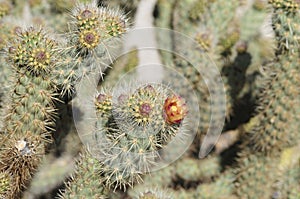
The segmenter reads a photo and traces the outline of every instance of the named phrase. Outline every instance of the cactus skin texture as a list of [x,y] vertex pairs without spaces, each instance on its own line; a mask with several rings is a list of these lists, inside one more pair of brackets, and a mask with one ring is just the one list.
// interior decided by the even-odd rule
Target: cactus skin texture
[[61,94],[62,98],[72,98],[75,92],[75,84],[83,77],[96,70],[100,70],[101,76],[103,77],[105,71],[111,62],[110,51],[120,46],[119,37],[128,30],[128,25],[127,19],[121,11],[102,7],[98,7],[96,1],[92,1],[89,3],[79,3],[73,8],[71,16],[71,27],[69,33],[65,34],[67,41],[61,52],[61,58],[58,62],[57,80],[56,84],[60,86]]
[[[136,184],[133,188],[128,190],[128,194],[131,198],[135,198],[137,194],[138,193],[142,193],[149,190],[149,187],[157,187],[164,190],[169,186],[171,185],[173,180],[176,169],[174,165],[173,164],[162,169],[151,173],[151,175],[145,175],[143,179],[143,183]],[[146,188],[147,190],[144,189]]]
[[156,189],[152,190],[147,190],[139,194],[140,195],[136,198],[139,199],[171,199],[172,197],[169,193]]
[[299,149],[298,145],[295,147],[289,148],[284,150],[280,157],[281,157],[280,163],[278,167],[279,171],[279,174],[277,179],[275,183],[274,184],[273,198],[286,198],[290,199],[299,198],[300,189],[299,184],[300,177],[299,173],[300,169],[299,160],[299,156],[297,152]]
[[[132,186],[136,182],[140,182],[142,174],[148,173],[158,155],[158,150],[163,149],[180,130],[183,121],[187,113],[187,106],[182,98],[171,93],[167,89],[157,85],[149,85],[141,86],[131,92],[121,93],[114,102],[112,94],[102,91],[97,94],[95,98],[95,107],[97,111],[97,117],[95,136],[96,141],[99,146],[99,151],[94,149],[92,153],[95,157],[84,155],[81,162],[79,162],[78,171],[68,187],[67,191],[62,198],[71,198],[71,195],[88,196],[99,193],[99,188],[91,189],[96,185],[109,190],[126,189],[128,185]],[[86,164],[82,169],[82,165],[92,160],[91,164]],[[96,176],[92,178],[87,176],[92,176]],[[82,187],[83,181],[85,185]]]
[[[281,151],[283,148],[295,145],[299,136],[297,132],[297,122],[298,118],[297,111],[294,106],[298,103],[299,92],[297,88],[299,84],[300,78],[297,67],[298,67],[298,61],[291,57],[282,57],[278,63],[274,63],[274,68],[273,72],[277,72],[271,78],[265,93],[265,97],[262,98],[262,102],[265,103],[264,111],[258,115],[261,122],[253,132],[250,140],[250,144],[253,145],[255,150],[261,151],[267,153],[271,153],[276,150]],[[293,117],[289,116],[291,113]]]
[[[296,12],[292,9],[284,10],[287,8],[282,4],[278,11],[278,4],[272,4],[275,8],[274,19],[277,23],[274,24],[278,47],[277,51],[278,57],[270,66],[270,76],[268,82],[265,86],[266,88],[261,100],[263,105],[260,107],[263,111],[258,115],[260,123],[250,136],[250,145],[254,145],[253,149],[266,153],[271,153],[274,151],[280,151],[284,148],[295,145],[300,136],[297,133],[299,116],[298,112],[299,104],[298,99],[300,95],[298,88],[300,84],[299,66],[298,65],[299,61],[298,46],[293,45],[298,43],[300,33],[296,30],[298,26],[296,21],[300,20],[299,12]],[[296,15],[288,21],[288,26],[293,33],[292,35],[287,34],[282,32],[288,27],[279,19],[284,19],[291,15]],[[278,30],[278,27],[282,27],[284,30]],[[288,46],[283,46],[283,41]]]
[[[179,199],[300,199],[300,175],[299,155],[300,137],[300,92],[299,44],[300,40],[300,0],[157,0],[151,16],[156,26],[180,32],[168,36],[159,34],[156,38],[161,61],[178,75],[165,75],[162,81],[167,87],[156,84],[143,85],[115,86],[117,82],[129,72],[136,74],[135,67],[144,61],[140,55],[141,49],[122,39],[132,21],[144,21],[136,13],[151,1],[145,0],[69,0],[0,0],[0,120],[0,198],[10,199],[29,198],[55,198],[70,199],[74,198]],[[89,104],[95,111],[92,127],[85,135],[91,136],[92,143],[85,148],[81,144],[73,120],[72,102],[79,98],[76,90],[85,78],[94,75],[95,69],[101,72],[100,86],[114,91],[99,90]],[[166,163],[186,145],[179,143],[174,146],[172,141],[186,135],[189,125],[198,127],[191,135],[199,134],[183,156],[161,169],[151,172],[156,163]],[[198,160],[199,148],[203,146],[203,137],[207,136],[209,141],[219,135],[219,123],[226,115],[224,128],[217,144],[209,156]],[[219,70],[221,77],[213,76],[224,83],[224,88],[216,87],[206,78],[217,74],[210,70],[213,63]],[[123,46],[137,49],[116,63],[112,63]],[[180,39],[181,32],[199,44],[192,48],[189,42]],[[225,89],[226,101],[211,96]],[[200,111],[199,117],[189,117],[195,109]],[[59,33],[54,40],[50,37],[52,30]],[[28,28],[30,23],[44,28]],[[186,55],[190,60],[184,60],[179,54]],[[210,119],[217,119],[210,127]],[[161,47],[171,51],[162,52]],[[186,105],[184,99],[192,103]],[[204,135],[210,129],[211,134]],[[197,72],[196,68],[204,69]]]
[[274,12],[272,19],[274,32],[275,32],[275,37],[278,42],[278,53],[282,54],[288,51],[293,53],[294,52],[298,52],[297,48],[300,47],[298,43],[300,38],[299,37],[299,2],[296,0],[269,0],[269,3],[273,6]]
[[176,173],[178,176],[186,181],[197,181],[205,179],[209,179],[219,174],[221,170],[218,157],[209,157],[206,159],[200,160],[188,158],[184,158],[176,164]]
[[[258,120],[257,127],[247,135],[243,151],[239,158],[238,162],[240,162],[237,173],[236,188],[236,192],[239,197],[252,198],[269,198],[273,195],[276,199],[278,194],[289,194],[283,189],[282,193],[280,191],[274,192],[272,187],[276,180],[280,179],[280,173],[284,172],[275,164],[279,162],[280,152],[284,152],[286,148],[294,146],[299,143],[298,123],[299,119],[299,98],[300,94],[297,88],[300,86],[299,65],[299,56],[298,47],[299,33],[296,29],[298,25],[294,22],[300,20],[299,12],[294,10],[296,1],[268,1],[274,8],[273,20],[274,24],[274,29],[278,46],[276,53],[278,58],[273,61],[268,71],[269,75],[265,88],[265,91],[261,98],[261,109],[257,116]],[[264,175],[264,178],[256,179],[256,176]],[[295,32],[286,32],[287,27]],[[294,17],[284,21],[292,15]],[[283,21],[288,22],[283,24]]]
[[233,199],[237,199],[237,197],[232,194],[234,187],[233,183],[234,177],[233,175],[225,172],[223,175],[218,178],[215,182],[203,184],[198,185],[198,186],[195,191],[193,197],[196,199],[200,198],[207,199],[220,199],[224,198]]
[[282,198],[295,199],[300,197],[300,193],[299,182],[300,178],[299,169],[299,165],[296,165],[281,173],[280,180],[276,183],[277,187],[275,188],[278,188],[274,191],[273,196],[275,198]]
[[55,112],[54,106],[55,94],[55,88],[51,80],[51,70],[54,68],[55,54],[54,48],[55,42],[51,40],[39,29],[30,28],[23,31],[19,34],[7,53],[9,63],[14,70],[15,83],[11,92],[11,97],[7,117],[5,118],[1,143],[0,160],[1,158],[0,170],[8,172],[12,177],[12,187],[6,197],[9,198],[18,198],[22,190],[26,187],[42,158],[45,153],[45,148],[51,140],[51,129],[53,129]]
[[[181,130],[182,123],[187,113],[187,106],[182,98],[172,94],[167,89],[157,85],[150,84],[139,87],[131,92],[121,93],[117,98],[117,104],[113,105],[111,94],[101,93],[96,97],[96,105],[98,112],[97,132],[99,137],[101,132],[108,138],[104,151],[107,156],[100,158],[103,163],[103,175],[106,185],[116,187],[125,188],[127,184],[131,184],[139,180],[142,173],[147,173],[158,156],[158,150],[163,149]],[[123,160],[127,160],[125,164],[119,161]]]
[[[235,184],[236,192],[237,196],[241,198],[269,198],[272,194],[272,183],[276,178],[277,171],[276,170],[276,162],[279,159],[266,157],[262,155],[248,155],[245,151],[245,155],[240,155],[239,161],[239,167],[236,171],[237,180]],[[263,176],[263,178],[260,177]]]
[[67,184],[67,188],[61,193],[60,198],[63,199],[80,199],[87,198],[104,199],[108,198],[108,189],[104,187],[102,183],[102,179],[100,175],[101,170],[101,166],[100,162],[96,159],[86,150],[81,153],[80,157],[77,161],[76,170],[74,174],[72,174],[71,179]]

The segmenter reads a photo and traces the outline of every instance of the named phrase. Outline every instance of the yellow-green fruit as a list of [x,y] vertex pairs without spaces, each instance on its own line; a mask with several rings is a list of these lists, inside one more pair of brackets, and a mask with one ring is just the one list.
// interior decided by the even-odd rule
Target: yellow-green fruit
[[101,93],[96,96],[95,102],[97,113],[98,114],[100,114],[100,117],[110,116],[112,109],[112,97],[113,96]]
[[[236,27],[235,30],[234,30],[230,32],[224,37],[221,38],[219,42],[219,44],[221,48],[222,51],[227,51],[231,49],[236,43],[239,40],[240,36],[240,32]],[[237,25],[232,25],[235,26]]]
[[189,10],[190,18],[193,20],[198,20],[209,8],[210,4],[214,3],[215,0],[196,0],[192,5],[190,9]]

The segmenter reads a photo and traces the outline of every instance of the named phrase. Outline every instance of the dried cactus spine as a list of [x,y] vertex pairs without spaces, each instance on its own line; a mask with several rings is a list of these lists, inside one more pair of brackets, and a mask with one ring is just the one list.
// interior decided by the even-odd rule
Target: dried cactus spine
[[56,94],[51,72],[55,67],[55,41],[48,38],[45,34],[42,29],[29,28],[29,29],[22,31],[11,45],[10,49],[7,53],[9,63],[13,68],[13,73],[15,80],[11,94],[11,98],[8,110],[8,115],[5,119],[2,131],[4,132],[1,147],[0,157],[1,159],[0,170],[5,171],[12,175],[12,187],[11,192],[7,193],[7,198],[16,198],[20,197],[21,193],[28,184],[45,153],[45,147],[51,140],[51,128],[53,130],[55,113],[54,103]]
[[5,194],[6,196],[9,191],[10,193],[10,187],[12,183],[11,182],[11,176],[6,172],[0,172],[0,197],[3,198],[4,198]]

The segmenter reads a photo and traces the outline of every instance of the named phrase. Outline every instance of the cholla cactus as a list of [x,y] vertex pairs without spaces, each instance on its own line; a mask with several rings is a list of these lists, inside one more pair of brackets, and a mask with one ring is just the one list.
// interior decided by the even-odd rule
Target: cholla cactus
[[53,129],[55,112],[54,104],[55,98],[55,87],[52,80],[51,72],[55,66],[56,51],[55,50],[55,41],[46,36],[42,29],[30,28],[19,33],[14,41],[10,46],[7,53],[9,63],[14,70],[15,83],[11,92],[11,97],[7,115],[4,122],[4,127],[2,130],[2,134],[0,158],[1,158],[0,170],[8,172],[12,177],[12,187],[5,197],[10,198],[14,198],[18,197],[20,193],[27,185],[45,153],[45,148],[51,140],[51,129]]
[[[49,0],[0,0],[0,111],[4,116],[0,122],[0,198],[16,199],[21,198],[53,198],[60,192],[60,198],[135,198],[146,199],[167,198],[190,199],[207,198],[211,199],[264,198],[299,198],[299,117],[300,113],[299,98],[299,43],[300,27],[299,0],[244,0],[240,1],[206,0],[169,0],[147,1],[132,0],[128,1],[84,0],[57,1]],[[150,2],[157,3],[152,16],[156,26],[168,28],[180,33],[161,34],[157,31],[157,47],[170,50],[161,54],[162,62],[171,67],[173,74],[165,73],[162,82],[169,87],[152,83],[118,88],[115,81],[144,61],[137,46],[136,51],[112,64],[123,44],[132,47],[121,40],[129,28],[127,16],[134,17],[136,10],[140,11]],[[96,72],[102,76],[94,84],[117,89],[110,91],[98,91],[86,105],[79,90],[85,86],[83,81],[92,82]],[[212,146],[220,133],[222,133],[212,154],[204,159],[198,159],[200,145],[200,157]],[[48,28],[19,28],[31,22]],[[48,33],[51,29],[62,33],[54,40]],[[93,115],[85,114],[81,107],[92,108]],[[181,154],[183,149],[188,149],[178,161],[170,163]],[[197,133],[197,137],[189,148],[192,136]],[[144,21],[138,18],[144,13],[138,12],[137,21]],[[71,171],[76,164],[76,171],[70,176]],[[79,137],[85,146],[82,150]],[[188,35],[184,40],[181,33]],[[81,155],[75,158],[79,151]],[[122,12],[116,5],[127,13]],[[61,186],[65,179],[65,186]],[[71,105],[72,100],[77,101]]]
[[[88,166],[96,168],[97,172],[93,175],[99,175],[96,183],[95,180],[85,179],[89,181],[87,187],[97,183],[102,184],[103,187],[110,188],[116,190],[120,188],[125,190],[129,184],[130,185],[141,180],[141,175],[147,173],[159,158],[159,150],[163,150],[166,145],[176,136],[182,133],[182,126],[187,113],[187,106],[182,98],[174,94],[169,90],[159,85],[149,85],[141,86],[130,92],[122,93],[118,96],[102,91],[95,97],[95,105],[97,112],[97,119],[95,132],[92,134],[93,138],[91,153],[94,157],[95,164]],[[78,179],[85,178],[85,175],[77,175],[77,179],[73,180],[70,185],[70,190],[64,195],[69,195],[74,192],[80,195],[86,191],[75,188],[80,186]],[[86,161],[92,158],[88,155],[83,157],[82,161]],[[95,171],[85,168],[86,171],[90,173]]]
[[[277,57],[270,67],[270,72],[267,83],[265,87],[265,91],[262,96],[261,111],[256,117],[258,118],[257,126],[248,134],[246,134],[244,147],[239,159],[239,165],[237,172],[236,192],[239,197],[247,197],[251,198],[255,197],[264,198],[270,197],[274,194],[273,184],[279,177],[280,170],[275,162],[279,162],[280,153],[289,147],[297,145],[299,141],[299,135],[298,131],[299,125],[296,121],[299,121],[299,94],[298,89],[300,81],[298,64],[299,62],[299,49],[298,51],[299,34],[297,22],[300,18],[298,10],[295,10],[299,3],[295,1],[269,1],[274,10],[273,19],[274,29],[276,36],[278,47],[276,52]],[[263,173],[265,177],[264,179],[257,179],[255,178]],[[293,110],[289,109],[292,105]],[[283,103],[282,99],[285,99]]]
[[121,35],[127,31],[128,27],[128,23],[126,18],[121,11],[117,11],[102,7],[98,7],[96,0],[89,3],[80,3],[73,9],[72,14],[71,28],[70,32],[66,34],[67,40],[65,45],[61,51],[61,59],[58,61],[59,69],[57,74],[58,78],[57,85],[61,85],[61,95],[69,97],[73,95],[74,91],[74,84],[81,78],[94,71],[99,71],[103,77],[106,69],[112,60],[111,54],[112,48],[120,45],[118,39]]
[[[123,187],[127,184],[131,184],[140,178],[140,174],[148,172],[151,167],[158,156],[158,150],[162,149],[166,145],[171,141],[173,137],[180,133],[183,120],[187,113],[187,106],[182,98],[172,94],[169,90],[158,85],[148,85],[139,87],[134,91],[120,94],[115,101],[111,98],[111,94],[100,93],[96,99],[96,105],[98,108],[98,118],[96,134],[100,142],[104,142],[104,149],[99,149],[103,155],[99,157],[103,163],[103,175],[108,186]],[[110,108],[102,108],[110,106]],[[108,102],[109,98],[112,101]]]
[[0,154],[1,160],[0,169],[12,175],[12,187],[5,197],[12,198],[20,197],[21,193],[30,181],[41,160],[45,154],[45,149],[52,140],[51,136],[51,132],[54,128],[55,109],[54,105],[57,97],[60,96],[56,92],[62,89],[60,98],[67,93],[71,95],[74,84],[79,77],[86,74],[89,69],[93,69],[99,66],[101,61],[105,62],[105,57],[109,57],[107,50],[110,42],[116,42],[111,38],[119,36],[127,30],[127,19],[119,12],[115,12],[106,8],[99,8],[95,0],[91,3],[87,4],[78,4],[75,8],[72,15],[74,23],[71,24],[71,32],[67,35],[67,43],[58,47],[58,43],[47,36],[44,30],[34,28],[30,28],[26,30],[18,30],[16,38],[12,39],[6,52],[9,66],[13,68],[14,84],[8,108],[8,116],[4,119],[3,138],[1,145],[2,150]]
[[108,198],[108,189],[103,186],[103,181],[100,175],[100,171],[101,165],[98,160],[93,157],[88,151],[84,151],[81,155],[80,159],[77,160],[77,165],[76,172],[72,176],[72,180],[67,183],[67,189],[60,194],[60,198],[64,199],[83,198],[96,198],[103,199]]
[[[300,77],[297,71],[299,70],[298,64],[299,60],[298,50],[299,34],[297,22],[300,18],[299,12],[294,10],[295,1],[290,7],[286,8],[284,1],[278,4],[270,1],[274,7],[274,26],[277,37],[278,48],[277,53],[278,55],[270,67],[270,71],[269,80],[266,86],[265,92],[262,98],[262,104],[260,108],[263,109],[262,113],[257,116],[262,119],[261,122],[250,136],[250,145],[253,145],[256,150],[267,153],[271,153],[277,150],[281,151],[283,148],[293,146],[299,137],[297,131],[298,125],[296,121],[299,119],[298,112],[299,103],[298,98],[300,94],[297,90],[299,83]],[[292,114],[292,117],[287,117],[287,114]],[[293,107],[292,111],[287,107]],[[284,103],[281,99],[285,98]],[[286,19],[292,16],[294,18]]]

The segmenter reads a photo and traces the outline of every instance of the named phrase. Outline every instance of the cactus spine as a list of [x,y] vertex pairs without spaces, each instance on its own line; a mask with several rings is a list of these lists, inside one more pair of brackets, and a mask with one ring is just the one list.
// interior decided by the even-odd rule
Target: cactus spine
[[0,156],[1,161],[0,170],[8,172],[12,177],[12,186],[11,191],[7,194],[7,198],[18,198],[23,189],[27,186],[43,156],[47,145],[51,140],[51,131],[54,125],[55,110],[54,106],[55,96],[55,87],[52,81],[51,71],[55,66],[55,42],[46,36],[42,29],[29,28],[18,35],[16,39],[9,48],[7,53],[10,65],[14,70],[15,83],[11,92],[11,97],[7,116],[4,122],[4,127],[2,130],[1,151]]
[[62,56],[58,63],[60,69],[57,74],[58,78],[57,85],[60,85],[61,93],[62,97],[72,97],[75,91],[75,83],[81,78],[93,72],[98,71],[101,73],[101,77],[103,77],[105,70],[112,61],[111,54],[114,49],[112,49],[120,46],[118,40],[119,36],[126,32],[128,27],[127,19],[121,12],[98,6],[96,0],[89,3],[78,3],[72,11],[71,31],[66,35],[66,43],[62,50]]
[[[185,101],[180,97],[171,93],[167,89],[157,85],[145,85],[126,93],[122,93],[114,97],[112,94],[102,91],[96,95],[94,104],[97,110],[97,119],[95,132],[93,132],[94,142],[98,144],[93,146],[91,154],[95,156],[93,159],[96,163],[89,165],[83,169],[86,170],[85,175],[79,175],[72,182],[69,186],[72,192],[68,191],[62,196],[79,193],[78,195],[84,194],[87,190],[75,188],[80,186],[81,178],[85,179],[86,175],[94,175],[99,177],[94,179],[84,180],[87,188],[98,184],[106,189],[126,189],[128,185],[131,186],[135,183],[141,181],[141,175],[149,171],[159,156],[158,151],[164,148],[175,136],[181,132],[181,125],[187,113]],[[82,163],[91,159],[91,156],[83,156]],[[96,167],[96,171],[87,167]],[[98,190],[94,190],[96,194]]]
[[[257,127],[246,136],[246,144],[238,161],[240,166],[237,171],[237,183],[236,192],[239,197],[256,198],[268,198],[275,194],[272,188],[274,182],[281,177],[276,162],[279,162],[280,153],[288,147],[291,147],[297,144],[299,140],[299,135],[298,131],[299,125],[297,121],[299,120],[299,98],[300,94],[297,88],[300,86],[299,65],[299,56],[298,47],[299,37],[298,22],[300,18],[299,11],[294,8],[298,6],[297,1],[271,1],[268,2],[273,6],[273,25],[278,46],[276,53],[277,57],[269,68],[269,77],[263,94],[261,98],[262,103],[261,110],[257,116],[258,120]],[[264,179],[256,179],[260,174],[264,174]]]

